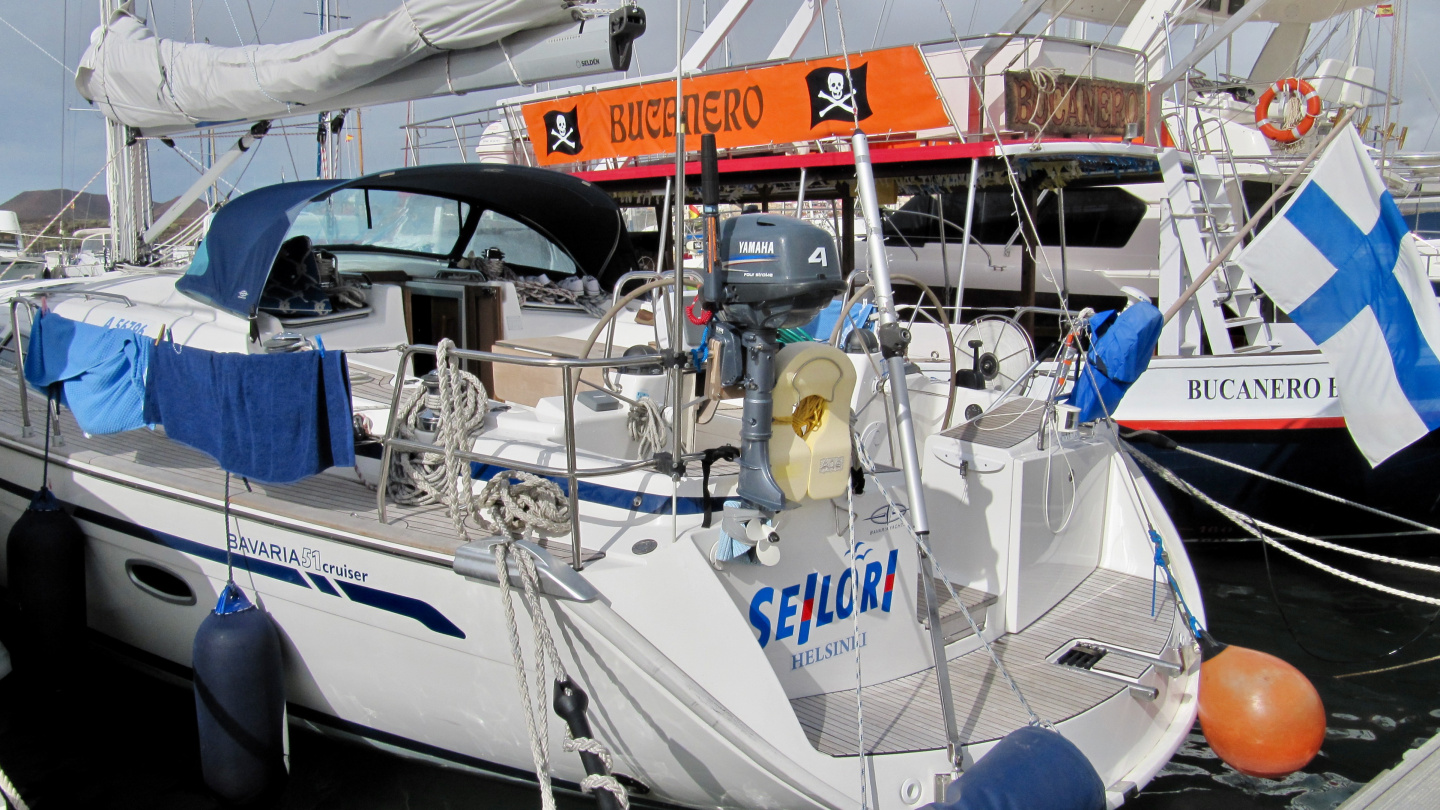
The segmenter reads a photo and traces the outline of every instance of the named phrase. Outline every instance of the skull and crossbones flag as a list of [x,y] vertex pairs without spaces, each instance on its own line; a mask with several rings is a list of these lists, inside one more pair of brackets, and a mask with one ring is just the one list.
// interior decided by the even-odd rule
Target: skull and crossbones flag
[[547,132],[547,154],[552,154],[557,152],[569,155],[575,155],[581,152],[582,147],[578,125],[577,106],[568,111],[556,110],[545,113],[544,120]]
[[854,82],[847,82],[844,67],[823,67],[809,72],[806,78],[809,94],[812,128],[822,121],[845,121],[854,122],[866,119],[872,115],[866,88],[866,64],[851,67],[850,74]]

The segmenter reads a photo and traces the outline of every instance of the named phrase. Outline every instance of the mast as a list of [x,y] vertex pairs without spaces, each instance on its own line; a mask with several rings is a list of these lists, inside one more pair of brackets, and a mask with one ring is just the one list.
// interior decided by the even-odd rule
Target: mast
[[[110,214],[110,227],[114,235],[114,263],[138,263],[145,259],[142,235],[152,224],[152,207],[147,143],[135,137],[128,127],[106,118],[106,152],[109,157],[106,170],[106,180]],[[125,0],[100,0],[101,22],[103,26],[123,4]]]
[[[328,141],[327,134],[327,111],[320,111],[317,115],[317,150],[316,173],[317,179],[328,177],[326,169],[326,154]],[[322,35],[327,32],[327,12],[325,0],[317,0],[318,33]]]
[[[681,6],[682,0],[677,0],[675,89],[676,93],[675,148],[676,193],[674,199],[674,267],[673,302],[670,319],[670,346],[672,352],[683,352],[684,286],[685,273],[683,263],[685,241],[686,183],[685,169],[687,127],[683,86],[685,71],[684,60],[686,32],[686,15]],[[671,474],[677,485],[682,472],[682,406],[685,400],[683,370],[679,364],[671,366],[671,407],[673,415],[671,429]]]

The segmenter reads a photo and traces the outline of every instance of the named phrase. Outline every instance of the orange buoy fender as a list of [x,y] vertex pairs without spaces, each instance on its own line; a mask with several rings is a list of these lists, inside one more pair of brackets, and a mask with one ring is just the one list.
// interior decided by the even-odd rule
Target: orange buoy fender
[[1201,669],[1198,713],[1204,737],[1218,756],[1237,771],[1253,776],[1278,779],[1303,767],[1318,753],[1326,733],[1326,715],[1320,696],[1307,677],[1286,661],[1263,652],[1214,642],[1209,636]]
[[[1284,144],[1295,143],[1309,132],[1322,110],[1321,101],[1314,87],[1304,80],[1296,78],[1286,78],[1276,82],[1266,89],[1256,103],[1255,120],[1261,133],[1271,139]],[[1305,103],[1305,115],[1292,127],[1283,130],[1268,121],[1270,105],[1280,92],[1291,92],[1301,94]]]

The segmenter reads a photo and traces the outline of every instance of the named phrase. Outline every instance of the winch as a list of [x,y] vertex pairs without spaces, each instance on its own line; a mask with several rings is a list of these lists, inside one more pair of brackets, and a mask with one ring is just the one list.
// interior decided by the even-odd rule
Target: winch
[[716,365],[722,387],[742,384],[744,392],[741,433],[740,470],[737,495],[759,508],[776,512],[786,507],[786,499],[772,472],[768,443],[772,436],[773,394],[776,381],[775,356],[779,349],[778,330],[807,324],[846,287],[833,238],[824,230],[795,218],[771,214],[745,214],[719,223],[717,245],[699,296],[704,308],[715,313],[711,343],[719,348],[721,362]]

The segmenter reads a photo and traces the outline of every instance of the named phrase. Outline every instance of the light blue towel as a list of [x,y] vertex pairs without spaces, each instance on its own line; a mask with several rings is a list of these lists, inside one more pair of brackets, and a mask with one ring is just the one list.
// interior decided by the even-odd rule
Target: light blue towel
[[62,401],[73,413],[82,430],[89,434],[115,433],[143,426],[145,383],[149,363],[148,338],[132,330],[102,327],[71,320],[53,313],[40,313],[33,322],[25,363],[25,377],[30,384],[42,389],[61,382]]

